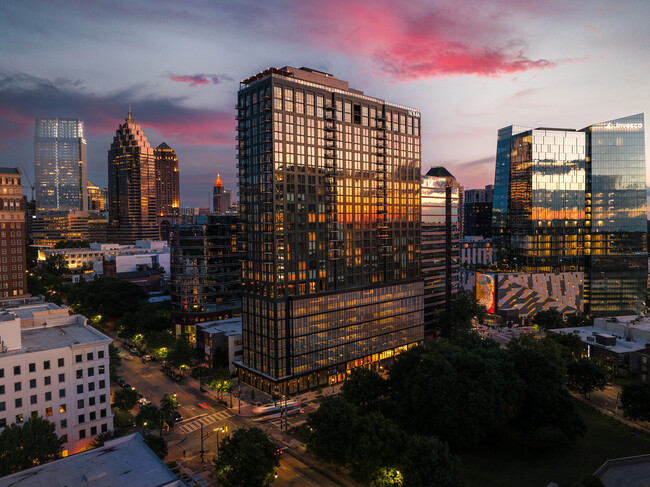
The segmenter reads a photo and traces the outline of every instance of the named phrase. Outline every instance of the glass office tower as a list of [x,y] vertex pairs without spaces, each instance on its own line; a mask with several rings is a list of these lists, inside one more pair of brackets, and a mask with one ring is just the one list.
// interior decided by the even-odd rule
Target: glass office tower
[[647,275],[645,165],[643,115],[639,114],[590,126],[581,130],[544,128],[532,129],[512,126],[499,130],[493,210],[493,230],[499,261],[524,271],[539,272],[584,271],[586,310],[593,315],[623,315],[643,312]]
[[432,325],[435,315],[446,309],[448,300],[459,288],[459,273],[462,195],[464,190],[444,167],[433,167],[422,178],[421,196],[422,214],[421,229],[422,235],[421,268],[424,281],[424,318],[426,327]]
[[423,287],[420,272],[420,112],[370,97],[328,74],[304,68],[281,68],[271,68],[243,81],[238,94],[237,115],[240,205],[244,228],[242,239],[244,257],[242,274],[243,362],[238,365],[240,377],[259,388],[272,392],[291,392],[343,381],[351,368],[365,366],[378,369],[381,362],[423,340]]
[[156,212],[157,216],[167,216],[178,217],[180,205],[179,174],[179,170],[178,159],[175,151],[164,142],[154,149],[155,167]]
[[87,210],[87,177],[86,140],[84,136],[84,123],[78,119],[58,118],[36,118],[35,123],[34,150],[35,172],[35,182],[37,210],[53,210],[62,211]]

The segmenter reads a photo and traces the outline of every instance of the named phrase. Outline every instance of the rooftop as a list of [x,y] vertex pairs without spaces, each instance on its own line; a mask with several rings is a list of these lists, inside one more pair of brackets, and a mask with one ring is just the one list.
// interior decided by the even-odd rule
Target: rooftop
[[23,320],[28,320],[33,319],[34,313],[39,312],[58,310],[68,310],[67,306],[60,306],[50,302],[41,302],[22,304],[16,307],[6,306],[0,309],[0,314],[7,313],[11,314]]
[[236,317],[220,320],[210,322],[200,323],[202,330],[209,333],[225,333],[226,335],[235,334],[242,334],[242,316]]
[[0,479],[0,487],[35,487],[46,486],[85,487],[104,487],[136,485],[142,487],[182,487],[187,485],[174,474],[153,452],[138,433],[135,433],[109,441],[103,446],[7,476]]
[[595,346],[606,349],[618,354],[623,353],[637,352],[646,348],[646,342],[628,341],[624,338],[616,337],[616,344],[610,346],[599,343],[596,343],[595,336],[599,335],[610,338],[615,336],[609,331],[595,326],[588,326],[584,327],[566,328],[548,330],[552,332],[562,334],[575,334],[579,336],[583,342]]
[[82,315],[74,315],[61,318],[54,318],[52,321],[61,323],[54,326],[42,326],[31,328],[21,329],[22,348],[17,350],[13,350],[0,355],[0,357],[51,350],[85,344],[102,343],[109,342],[112,340],[100,332],[89,326],[83,324],[85,319]]

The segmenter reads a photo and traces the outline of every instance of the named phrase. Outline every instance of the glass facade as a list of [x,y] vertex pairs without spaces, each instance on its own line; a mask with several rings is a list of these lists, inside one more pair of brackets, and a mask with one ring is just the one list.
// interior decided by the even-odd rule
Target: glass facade
[[155,167],[156,210],[157,216],[167,216],[178,217],[180,206],[179,171],[177,155],[173,149],[164,142],[154,149]]
[[53,210],[62,211],[87,210],[87,179],[86,140],[84,136],[84,123],[78,119],[54,118],[37,118],[35,122],[34,150],[35,172],[35,182],[37,210]]
[[491,238],[492,234],[492,208],[494,188],[491,184],[482,189],[475,189],[465,190],[463,194],[463,224],[462,229],[463,236],[481,236],[485,238]]
[[585,298],[587,311],[594,315],[619,315],[643,312],[647,275],[645,168],[643,118],[642,114],[593,125],[582,130],[550,129],[545,128],[522,130],[511,127],[500,130],[497,148],[493,218],[495,242],[499,250],[499,259],[529,272],[585,271]]
[[171,246],[171,283],[172,315],[176,336],[183,335],[191,338],[194,334],[194,324],[239,315],[241,310],[241,256],[237,244],[237,237],[240,229],[238,216],[220,216],[198,215],[185,217],[182,223],[172,227]]
[[587,186],[588,230],[590,237],[586,243],[587,265],[587,285],[585,290],[590,313],[599,315],[608,314],[622,315],[643,312],[647,282],[647,243],[645,139],[643,113],[593,125],[585,129],[589,143],[588,164],[590,175]]
[[[243,314],[244,367],[253,375],[267,378],[275,384],[309,371],[297,364],[296,331],[290,311],[293,301],[307,297],[317,299],[325,293],[344,292],[357,288],[371,288],[374,293],[390,294],[386,286],[420,279],[420,112],[363,95],[330,75],[306,69],[272,68],[243,82],[238,95],[238,143],[240,206],[244,226],[242,280],[244,301]],[[357,357],[351,345],[343,343],[335,347],[323,344],[322,353],[335,358],[322,362],[323,368]],[[397,334],[395,343],[385,343],[380,347],[393,348],[404,345],[409,338]],[[341,327],[332,322],[333,331]],[[402,326],[395,320],[395,330]]]
[[460,208],[462,197],[462,189],[451,174],[443,168],[433,168],[422,179],[421,195],[422,209],[421,229],[422,233],[422,276],[424,280],[424,319],[426,325],[431,325],[434,315],[444,310],[452,294],[458,290],[459,282],[460,238]]

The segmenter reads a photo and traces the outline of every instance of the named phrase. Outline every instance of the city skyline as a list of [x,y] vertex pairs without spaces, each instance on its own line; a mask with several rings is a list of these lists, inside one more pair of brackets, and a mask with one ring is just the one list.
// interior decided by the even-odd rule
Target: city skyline
[[[587,12],[579,6],[550,1],[541,6],[503,1],[475,8],[470,3],[414,2],[403,8],[387,2],[350,2],[320,11],[313,5],[287,1],[272,6],[241,2],[216,6],[198,1],[190,8],[172,3],[140,5],[138,11],[124,4],[86,6],[24,2],[0,6],[0,42],[7,47],[0,52],[0,165],[21,166],[33,181],[32,129],[35,117],[73,117],[85,120],[88,143],[88,178],[102,187],[106,185],[105,155],[114,130],[130,104],[154,145],[166,140],[177,152],[182,162],[181,206],[208,206],[215,174],[220,173],[226,188],[235,189],[236,177],[232,102],[240,79],[274,65],[306,66],[332,73],[377,96],[406,105],[418,104],[423,116],[422,146],[424,167],[441,164],[448,168],[465,188],[480,188],[494,182],[494,132],[507,124],[554,126],[563,123],[576,127],[650,110],[648,88],[643,83],[650,69],[645,50],[649,35],[642,23],[650,7],[640,1],[614,5],[594,1]],[[124,50],[141,61],[124,67]],[[245,21],[257,25],[243,37],[239,32]],[[285,23],[295,28],[275,29]],[[471,133],[472,145],[464,142]]]

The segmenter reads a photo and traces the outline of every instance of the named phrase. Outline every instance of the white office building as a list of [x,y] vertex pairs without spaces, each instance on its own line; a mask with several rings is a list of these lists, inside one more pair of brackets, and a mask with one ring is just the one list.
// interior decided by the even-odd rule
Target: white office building
[[68,315],[68,308],[40,302],[31,299],[19,304],[11,303],[0,309],[0,430],[9,424],[16,423],[20,424],[32,417],[42,416],[55,424],[57,433],[64,441],[62,449],[63,456],[84,450],[98,434],[113,429],[113,419],[110,404],[110,389],[108,345],[112,340],[86,324],[86,318],[80,315]]

